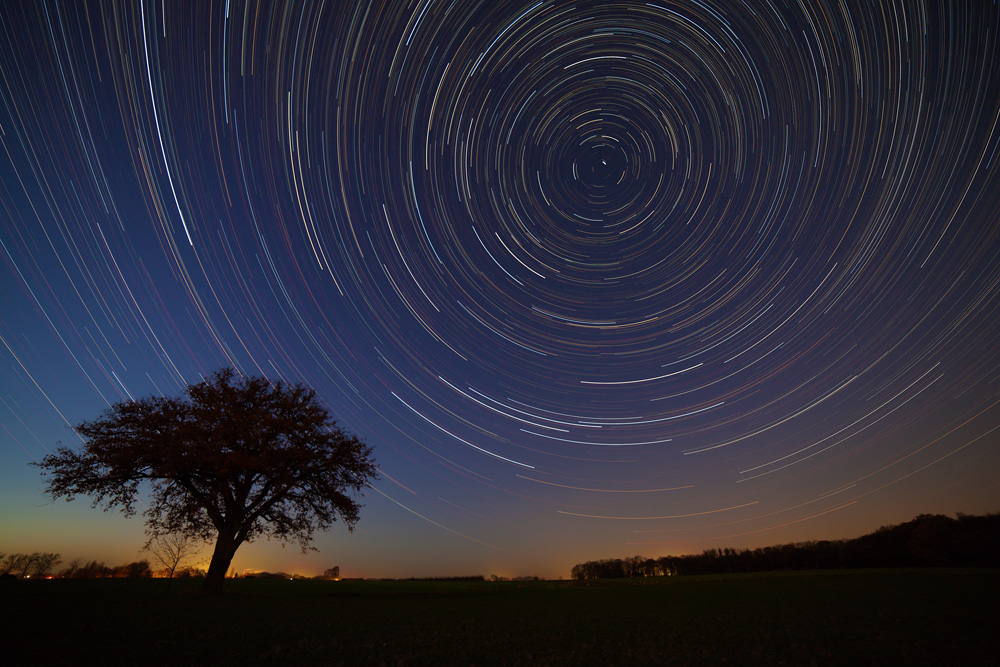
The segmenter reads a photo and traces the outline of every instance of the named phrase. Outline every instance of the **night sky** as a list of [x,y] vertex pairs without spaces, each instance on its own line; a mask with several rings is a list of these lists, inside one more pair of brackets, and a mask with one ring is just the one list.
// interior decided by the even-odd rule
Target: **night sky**
[[91,509],[89,499],[51,503],[35,462],[62,444],[81,445],[71,426],[133,396],[175,395],[222,366],[314,387],[341,425],[372,443],[383,477],[365,495],[360,524],[352,535],[340,523],[317,539],[318,555],[262,541],[239,550],[233,566],[315,574],[339,564],[345,576],[502,575],[568,576],[574,562],[638,554],[654,556],[857,535],[922,514],[1000,511],[1000,8],[995,2],[678,0],[600,2],[435,0],[220,3],[5,2],[0,13],[0,551],[46,550],[115,565],[140,558],[144,522]]

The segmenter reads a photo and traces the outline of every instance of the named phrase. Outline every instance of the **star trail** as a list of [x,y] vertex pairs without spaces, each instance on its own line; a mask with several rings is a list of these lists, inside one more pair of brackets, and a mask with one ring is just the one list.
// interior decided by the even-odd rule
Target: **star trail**
[[314,387],[343,425],[372,443],[383,477],[366,496],[358,533],[334,530],[317,541],[322,554],[305,557],[264,543],[237,555],[237,566],[296,560],[319,573],[334,560],[359,577],[480,573],[566,575],[574,561],[639,553],[654,555],[857,535],[920,514],[1000,510],[1000,66],[1000,9],[995,2],[713,1],[606,2],[429,0],[248,3],[9,2],[0,9],[0,266],[0,426],[0,507],[6,551],[48,549],[95,559],[104,542],[127,554],[143,545],[141,521],[101,516],[82,503],[49,505],[32,462],[79,439],[70,427],[120,400],[174,393],[223,366]]

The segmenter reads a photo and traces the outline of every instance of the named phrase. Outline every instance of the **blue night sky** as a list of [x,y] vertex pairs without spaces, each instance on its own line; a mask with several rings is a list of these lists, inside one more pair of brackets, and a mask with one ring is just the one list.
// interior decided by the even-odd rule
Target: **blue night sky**
[[0,15],[0,552],[46,550],[114,565],[141,558],[143,520],[92,510],[88,499],[51,503],[34,460],[81,441],[71,427],[130,397],[175,394],[221,367],[313,386],[343,426],[372,443],[383,477],[365,495],[361,521],[352,535],[340,523],[317,539],[318,555],[262,541],[240,549],[233,566],[315,574],[336,563],[346,577],[480,574],[566,576],[576,561],[639,554],[654,556],[857,535],[925,513],[1000,511],[1000,9],[995,2],[681,0],[600,2],[431,0],[256,4],[8,1]]

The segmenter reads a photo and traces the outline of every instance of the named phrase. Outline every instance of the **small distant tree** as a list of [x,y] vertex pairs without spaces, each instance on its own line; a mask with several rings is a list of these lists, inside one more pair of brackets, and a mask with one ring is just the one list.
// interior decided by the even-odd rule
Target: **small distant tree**
[[7,575],[19,577],[23,569],[24,562],[27,557],[25,554],[17,553],[3,554],[2,564],[0,562],[0,575]]
[[339,580],[340,576],[340,566],[335,566],[324,571],[323,578],[331,580]]
[[183,579],[196,578],[202,578],[205,576],[207,571],[203,568],[192,566],[186,566],[178,569],[175,573],[175,578]]
[[78,568],[73,574],[73,578],[79,578],[83,579],[90,578],[104,578],[112,576],[112,572],[111,568],[107,567],[104,562],[100,562],[93,560],[88,563]]
[[147,542],[143,549],[151,554],[168,572],[167,592],[169,592],[176,571],[181,562],[198,554],[205,546],[204,542],[197,540],[186,534],[178,532],[152,537]]
[[34,552],[31,554],[24,555],[19,567],[20,567],[20,577],[23,578],[30,577],[34,572],[36,566],[42,555],[40,552]]
[[63,578],[75,578],[76,573],[80,570],[82,563],[81,559],[77,558],[72,561],[61,571],[59,576]]
[[48,576],[53,567],[62,561],[60,553],[47,553],[41,553],[34,563],[32,576],[43,577]]
[[151,567],[148,559],[120,565],[112,570],[112,576],[115,578],[146,578],[151,577],[152,573]]
[[188,386],[180,398],[153,397],[117,403],[96,420],[82,422],[74,428],[85,442],[80,451],[62,447],[36,464],[50,477],[46,491],[54,498],[87,495],[106,510],[119,507],[127,517],[134,515],[141,484],[149,482],[150,501],[144,514],[151,537],[178,532],[199,539],[216,541],[202,591],[220,594],[226,572],[239,545],[262,535],[299,543],[305,553],[316,530],[327,530],[338,517],[352,530],[359,517],[360,505],[347,494],[360,491],[378,476],[369,445],[340,428],[309,388],[256,377],[237,378],[234,369],[222,369],[205,381]]
[[128,577],[133,578],[148,578],[152,576],[152,571],[151,566],[148,560],[144,559],[132,563],[127,566]]

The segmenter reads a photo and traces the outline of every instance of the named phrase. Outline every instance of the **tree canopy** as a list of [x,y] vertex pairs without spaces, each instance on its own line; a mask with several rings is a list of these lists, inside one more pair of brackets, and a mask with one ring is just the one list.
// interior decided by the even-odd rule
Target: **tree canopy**
[[238,377],[233,369],[222,369],[206,380],[188,386],[180,397],[152,397],[117,403],[96,419],[75,426],[85,445],[77,451],[63,446],[37,464],[48,478],[47,492],[54,498],[86,495],[93,498],[93,506],[119,510],[132,517],[141,494],[148,492],[147,531],[152,537],[176,533],[207,540],[215,536],[215,546],[204,588],[205,592],[221,592],[223,578],[239,545],[262,535],[296,543],[308,551],[315,531],[328,529],[339,517],[351,530],[359,519],[360,506],[348,493],[358,493],[378,476],[370,446],[338,426],[311,388],[271,381],[262,377]]

